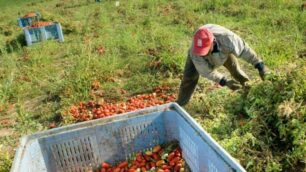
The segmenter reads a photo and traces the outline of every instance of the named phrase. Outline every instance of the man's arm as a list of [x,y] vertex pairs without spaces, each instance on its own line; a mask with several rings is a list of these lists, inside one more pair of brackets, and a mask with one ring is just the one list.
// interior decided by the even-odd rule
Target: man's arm
[[261,58],[259,58],[255,51],[251,48],[250,48],[248,44],[237,35],[235,34],[234,34],[230,36],[230,38],[232,43],[230,46],[230,51],[236,56],[241,58],[254,66],[259,63],[262,62]]
[[233,34],[230,38],[232,43],[230,46],[230,53],[231,51],[234,55],[243,59],[254,66],[254,67],[258,69],[261,79],[264,80],[265,72],[266,74],[266,69],[262,59],[260,58],[259,57],[253,49],[249,47],[249,45],[238,36],[239,35]]

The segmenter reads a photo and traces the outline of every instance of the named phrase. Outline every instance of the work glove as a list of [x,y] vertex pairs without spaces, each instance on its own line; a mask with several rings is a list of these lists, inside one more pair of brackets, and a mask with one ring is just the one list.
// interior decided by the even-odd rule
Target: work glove
[[237,90],[241,88],[241,87],[240,83],[234,80],[227,80],[226,82],[226,86],[233,90]]
[[258,69],[259,73],[260,76],[263,81],[265,78],[265,76],[267,72],[267,70],[263,62],[260,62],[256,64],[255,67],[256,68]]
[[222,86],[226,86],[232,90],[237,90],[241,88],[241,87],[240,83],[234,80],[230,79],[231,80],[227,80],[225,78],[221,79],[221,80],[219,84]]
[[250,83],[248,82],[244,82],[242,85],[242,86],[245,90],[249,90],[251,87]]

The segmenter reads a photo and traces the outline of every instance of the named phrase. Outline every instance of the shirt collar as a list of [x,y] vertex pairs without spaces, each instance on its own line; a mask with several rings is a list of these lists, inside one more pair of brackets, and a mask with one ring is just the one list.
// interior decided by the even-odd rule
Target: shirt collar
[[219,53],[220,52],[220,48],[218,43],[215,39],[214,42],[212,53]]

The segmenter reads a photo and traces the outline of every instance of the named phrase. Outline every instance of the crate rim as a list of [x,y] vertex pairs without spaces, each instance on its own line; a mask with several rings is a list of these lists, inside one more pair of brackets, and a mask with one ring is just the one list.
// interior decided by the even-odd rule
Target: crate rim
[[92,127],[97,125],[106,124],[110,123],[124,120],[135,117],[144,116],[149,113],[166,111],[169,110],[176,110],[179,114],[185,120],[190,123],[193,129],[206,141],[209,146],[211,146],[216,153],[219,154],[222,159],[232,167],[235,171],[246,172],[246,170],[241,166],[239,162],[235,159],[210,136],[186,111],[175,102],[171,102],[166,104],[155,106],[150,107],[133,111],[120,114],[108,117],[78,123],[47,130],[38,132],[33,134],[26,135],[21,137],[20,141],[20,145],[19,145],[15,154],[14,160],[12,165],[11,172],[15,171],[15,167],[16,169],[20,163],[22,155],[24,152],[25,148],[32,140],[50,136],[56,134],[60,134],[67,131],[75,131],[83,129],[87,127]]

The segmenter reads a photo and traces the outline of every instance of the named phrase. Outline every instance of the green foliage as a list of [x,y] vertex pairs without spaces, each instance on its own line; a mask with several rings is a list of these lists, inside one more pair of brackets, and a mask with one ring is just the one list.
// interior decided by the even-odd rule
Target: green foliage
[[[215,95],[211,95],[206,97],[205,101],[200,103],[210,111],[200,111],[213,115],[209,120],[205,119],[197,118],[210,133],[233,155],[239,158],[240,163],[244,165],[248,171],[302,171],[305,167],[304,159],[306,152],[306,128],[305,124],[306,114],[306,82],[303,76],[306,76],[305,63],[299,60],[296,65],[288,66],[280,73],[274,72],[268,76],[264,82],[257,83],[253,83],[250,90],[233,94],[229,97],[224,98],[218,93],[210,93]],[[222,100],[217,101],[220,104],[216,104],[216,95]],[[191,107],[197,107],[195,102]]]
[[43,126],[34,119],[33,116],[32,116],[26,112],[25,111],[23,108],[23,107],[18,106],[17,108],[17,112],[16,112],[18,117],[17,118],[17,123],[14,127],[20,134],[25,135],[26,135],[33,132],[33,131],[42,130],[43,128]]
[[306,81],[302,78],[306,76],[306,71],[304,66],[300,65],[293,70],[286,73],[271,76],[264,82],[251,89],[245,100],[244,109],[247,115],[249,115],[251,121],[253,121],[252,130],[253,135],[258,139],[264,142],[273,152],[273,156],[277,157],[278,161],[271,164],[267,164],[268,167],[280,166],[283,169],[292,169],[303,163],[303,159],[306,153],[306,145],[305,141],[306,137],[306,128],[305,123],[306,115],[305,111]]
[[[12,158],[8,152],[4,152],[0,151],[0,167],[0,172],[6,172],[10,171],[11,166],[12,162]],[[2,145],[0,145],[0,150],[1,150]]]

